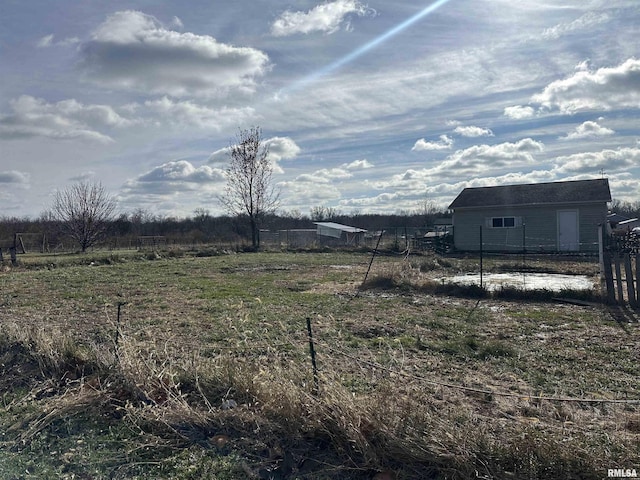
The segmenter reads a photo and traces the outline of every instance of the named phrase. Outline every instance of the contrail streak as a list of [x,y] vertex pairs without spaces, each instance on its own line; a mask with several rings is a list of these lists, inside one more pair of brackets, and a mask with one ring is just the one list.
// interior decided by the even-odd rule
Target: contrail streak
[[324,76],[353,61],[396,35],[406,29],[433,12],[451,0],[438,0],[408,19],[367,43],[345,56],[317,71],[295,82],[281,91],[284,93],[289,93],[297,91]]

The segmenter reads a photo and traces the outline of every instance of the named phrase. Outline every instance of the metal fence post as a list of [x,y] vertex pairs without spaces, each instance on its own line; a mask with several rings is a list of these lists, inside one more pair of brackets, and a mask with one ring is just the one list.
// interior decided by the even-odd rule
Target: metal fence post
[[479,233],[479,237],[480,259],[480,288],[483,288],[483,229],[482,225],[480,225]]

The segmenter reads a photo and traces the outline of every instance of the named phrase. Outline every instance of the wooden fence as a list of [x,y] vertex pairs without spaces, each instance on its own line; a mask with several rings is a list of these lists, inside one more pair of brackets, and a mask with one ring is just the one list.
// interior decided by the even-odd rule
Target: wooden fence
[[628,304],[634,307],[640,306],[640,255],[633,253],[604,252],[602,257],[604,280],[606,291],[606,299],[608,303]]

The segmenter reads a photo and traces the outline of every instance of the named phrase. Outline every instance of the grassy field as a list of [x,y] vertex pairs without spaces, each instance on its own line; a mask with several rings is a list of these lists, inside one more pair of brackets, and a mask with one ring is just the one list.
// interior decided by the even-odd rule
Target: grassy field
[[[361,286],[371,259],[370,253],[327,252],[223,254],[213,251],[148,253],[130,252],[22,258],[20,266],[0,271],[0,433],[0,477],[9,479],[106,478],[326,479],[607,478],[607,468],[640,468],[640,381],[638,374],[640,327],[634,312],[546,301],[524,300],[524,295],[494,296],[442,288],[441,277],[477,269],[477,259],[389,255],[376,257],[365,286]],[[528,270],[596,274],[597,264],[548,262],[530,258],[525,266]],[[522,260],[485,260],[487,270],[503,271],[522,266]],[[312,325],[318,376],[312,367],[306,321]]]

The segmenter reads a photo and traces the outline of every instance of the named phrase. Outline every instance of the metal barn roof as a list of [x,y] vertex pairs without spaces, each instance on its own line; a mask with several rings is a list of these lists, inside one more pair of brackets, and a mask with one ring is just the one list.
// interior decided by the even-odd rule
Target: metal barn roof
[[323,227],[350,233],[359,233],[366,232],[367,230],[345,225],[332,222],[313,222],[317,225]]

